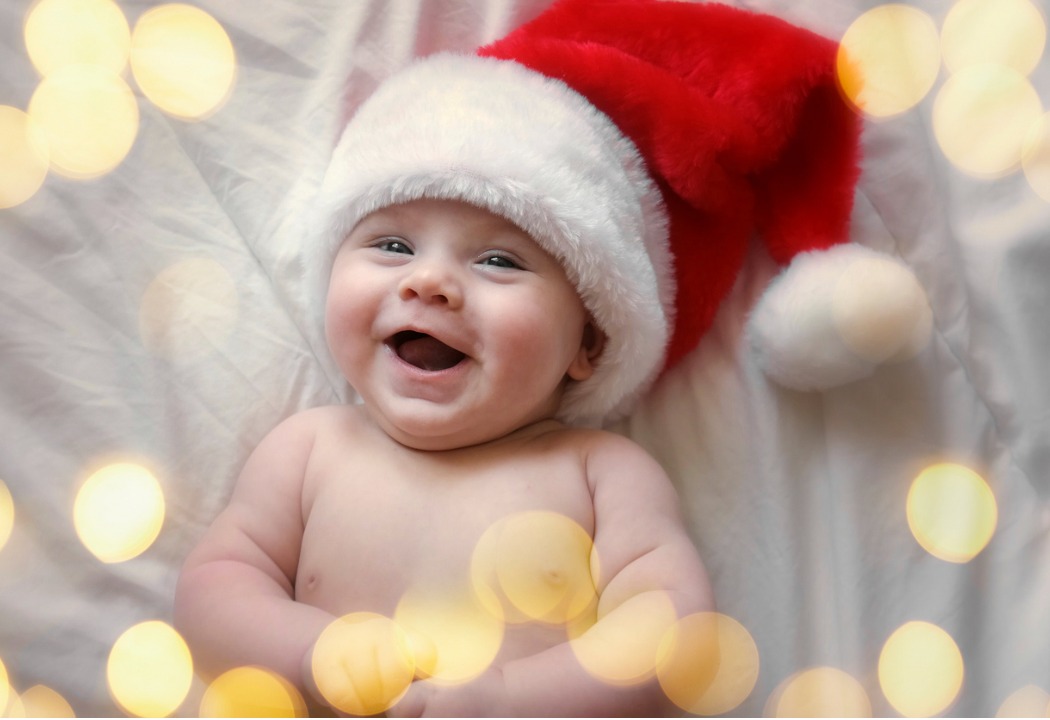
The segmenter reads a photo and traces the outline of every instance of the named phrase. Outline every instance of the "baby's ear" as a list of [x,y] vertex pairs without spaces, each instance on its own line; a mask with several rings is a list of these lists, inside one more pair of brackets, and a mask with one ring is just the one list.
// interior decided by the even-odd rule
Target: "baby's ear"
[[599,358],[604,348],[606,339],[604,334],[592,321],[588,321],[583,330],[580,348],[569,367],[567,373],[568,377],[576,381],[582,381],[587,379],[593,374]]

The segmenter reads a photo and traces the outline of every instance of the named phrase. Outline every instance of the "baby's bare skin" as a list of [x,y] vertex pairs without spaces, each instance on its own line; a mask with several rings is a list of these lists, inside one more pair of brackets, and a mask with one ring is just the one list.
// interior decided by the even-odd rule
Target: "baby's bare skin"
[[[617,631],[664,603],[679,617],[713,607],[706,572],[680,518],[675,492],[661,467],[635,443],[609,432],[568,428],[552,418],[566,384],[589,377],[600,348],[562,268],[519,230],[483,211],[456,203],[427,201],[375,213],[350,234],[336,262],[329,294],[329,344],[347,379],[360,390],[366,404],[309,409],[284,421],[257,446],[243,470],[228,504],[187,560],[177,588],[176,621],[205,677],[244,664],[273,668],[320,704],[334,703],[315,683],[314,648],[323,632],[344,614],[368,612],[396,619],[403,598],[464,598],[503,623],[493,656],[462,682],[415,681],[390,715],[591,715],[652,714],[666,707],[654,679],[615,685],[586,671],[568,637],[581,634],[601,656],[616,653]],[[548,530],[521,544],[527,561],[509,577],[485,540],[500,522],[539,511],[579,529],[566,540]],[[422,370],[407,361],[389,338],[405,328],[435,332],[462,346],[462,360],[452,369]],[[538,591],[585,588],[584,603],[562,618],[539,612],[543,622],[527,621],[530,611],[507,588],[522,585]],[[413,651],[440,680],[443,646],[413,637]],[[547,546],[532,563],[530,545]],[[334,663],[337,669],[362,661],[357,657]]]

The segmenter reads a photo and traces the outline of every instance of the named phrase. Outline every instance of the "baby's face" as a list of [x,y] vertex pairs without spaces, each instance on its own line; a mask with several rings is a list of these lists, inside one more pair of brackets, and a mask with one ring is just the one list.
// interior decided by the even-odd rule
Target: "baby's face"
[[566,380],[583,380],[592,373],[591,351],[585,342],[588,314],[560,264],[515,225],[491,213],[457,201],[421,200],[377,211],[360,222],[343,243],[335,258],[326,305],[326,333],[330,350],[347,379],[362,396],[371,415],[396,440],[412,447],[429,450],[468,446],[496,438],[555,413]]

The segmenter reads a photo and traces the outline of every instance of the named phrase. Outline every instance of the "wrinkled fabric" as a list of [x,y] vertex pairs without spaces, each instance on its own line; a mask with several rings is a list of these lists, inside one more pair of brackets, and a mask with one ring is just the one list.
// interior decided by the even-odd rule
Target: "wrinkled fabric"
[[[348,112],[387,75],[416,57],[443,50],[468,50],[499,37],[542,10],[543,0],[197,2],[224,26],[238,55],[237,81],[227,103],[206,119],[191,123],[165,114],[135,89],[141,120],[134,146],[117,170],[91,181],[73,181],[51,174],[35,197],[0,214],[0,478],[12,493],[16,526],[0,554],[0,656],[17,691],[41,683],[60,691],[80,716],[120,714],[106,686],[106,658],[117,637],[136,622],[171,619],[173,587],[183,558],[225,503],[241,465],[260,438],[283,418],[309,406],[355,400],[324,354],[295,261],[328,153]],[[681,493],[683,511],[711,574],[719,610],[741,622],[755,640],[761,663],[755,688],[731,714],[761,715],[775,690],[800,670],[828,665],[850,674],[864,688],[876,716],[894,713],[877,677],[880,652],[893,631],[912,620],[931,622],[952,636],[965,663],[965,681],[949,715],[993,715],[1007,697],[1028,683],[1050,691],[1050,382],[1050,206],[1033,194],[1021,172],[991,181],[969,178],[946,161],[930,131],[932,97],[891,121],[866,122],[863,168],[853,220],[853,240],[904,259],[931,299],[934,330],[929,346],[917,357],[825,394],[784,391],[762,376],[748,352],[742,329],[749,309],[777,269],[758,243],[707,337],[617,429],[637,439],[663,463]],[[154,472],[165,497],[165,520],[156,541],[135,559],[106,565],[79,541],[72,518],[77,491],[92,472],[111,462],[136,462]],[[924,550],[909,531],[905,507],[911,483],[924,468],[943,461],[967,466],[985,478],[997,501],[998,523],[989,545],[968,563],[946,562]],[[38,81],[19,32],[29,0],[0,5],[0,102],[25,109]],[[871,4],[858,0],[739,0],[834,37]],[[1050,101],[1046,59],[1030,77],[1044,101]],[[203,687],[198,681],[177,713],[195,715]],[[151,2],[119,2],[132,25]],[[942,1],[921,3],[939,22],[951,4]]]

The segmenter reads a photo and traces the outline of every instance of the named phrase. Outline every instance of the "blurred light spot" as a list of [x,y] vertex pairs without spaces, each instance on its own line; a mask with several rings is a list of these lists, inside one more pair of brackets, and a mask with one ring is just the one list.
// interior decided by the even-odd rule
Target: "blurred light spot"
[[[511,515],[494,524],[480,540],[472,560],[472,569],[476,585],[480,585],[479,594],[482,599],[503,598],[526,618],[551,623],[567,623],[591,608],[597,600],[591,569],[593,543],[588,533],[574,521],[558,513],[542,511],[531,511]],[[515,617],[512,613],[507,615],[508,621]]]
[[27,200],[34,195],[43,183],[49,166],[49,153],[46,135],[34,120],[20,110],[9,106],[0,106],[0,209],[13,207]]
[[0,658],[0,714],[6,708],[10,700],[12,694],[12,689],[9,683],[9,676],[5,665]]
[[131,90],[119,76],[101,67],[89,65],[74,65],[64,67],[48,75],[38,86],[29,103],[28,113],[46,136],[49,148],[51,167],[60,174],[75,179],[86,179],[100,176],[114,169],[128,154],[137,134],[139,122],[138,106]]
[[846,672],[833,667],[816,667],[792,675],[775,690],[767,707],[772,717],[872,717],[871,704],[866,692],[858,681]]
[[250,666],[232,669],[222,674],[209,684],[201,700],[199,717],[308,717],[307,708],[301,695],[291,683],[272,671],[263,668]]
[[954,72],[971,65],[989,63],[1010,67],[1027,76],[1036,66],[1043,52],[1046,40],[1046,26],[1041,11],[1028,0],[958,0],[948,13],[943,25],[941,38],[944,61],[948,69]]
[[24,38],[29,57],[39,73],[45,77],[63,67],[80,64],[95,65],[115,75],[123,73],[128,60],[130,41],[129,25],[121,9],[111,0],[39,0],[28,13],[24,27]]
[[1010,695],[999,708],[996,717],[1003,718],[1017,718],[1024,717],[1028,718],[1047,717],[1050,712],[1050,693],[1035,685],[1030,684],[1019,689]]
[[1022,156],[1022,163],[1025,175],[1030,185],[1037,195],[1045,201],[1050,203],[1050,115],[1044,115],[1035,122],[1025,139]]
[[709,716],[727,713],[742,703],[753,690],[759,671],[759,655],[754,640],[745,628],[733,618],[713,612],[691,614],[679,620],[665,636],[664,641],[669,644],[660,650],[661,661],[656,671],[661,687],[668,698],[683,710],[692,714]]
[[128,463],[116,463],[102,468],[88,478],[78,492],[74,506],[74,524],[78,536],[87,549],[103,562],[110,563],[126,561],[144,552],[158,536],[165,517],[165,501],[160,485],[151,473],[139,465]]
[[[850,350],[864,360],[875,363],[911,359],[928,344],[932,325],[932,315],[925,293],[912,273],[890,258],[875,258],[850,263],[837,279],[832,300],[832,314],[839,336]],[[902,332],[902,328],[908,328],[911,332]]]
[[913,107],[927,95],[939,73],[941,60],[937,28],[931,17],[918,9],[902,4],[885,4],[865,12],[848,27],[840,43],[837,60],[837,70],[840,86],[847,99],[859,110],[872,117],[883,118],[899,114]]
[[177,263],[163,270],[149,285],[142,298],[139,315],[139,330],[143,343],[152,353],[170,360],[191,360],[203,357],[226,341],[236,324],[239,311],[238,295],[236,285],[228,272],[216,261],[203,258],[194,258]]
[[166,717],[176,710],[188,694],[193,678],[191,655],[185,641],[172,627],[161,621],[147,621],[131,627],[118,638],[110,652],[107,665],[107,681],[112,698],[129,714],[142,717]]
[[[459,592],[422,590],[405,594],[395,612],[394,619],[406,632],[416,660],[417,675],[423,675],[440,684],[455,684],[467,682],[485,671],[492,663],[501,647],[505,625],[481,605],[469,589]],[[424,647],[426,652],[419,651],[417,645]]]
[[961,170],[979,177],[998,177],[1020,168],[1025,138],[1042,113],[1042,106],[1037,92],[1025,77],[1013,69],[996,65],[977,65],[967,67],[954,74],[941,88],[934,103],[932,119],[934,134],[945,156]]
[[571,637],[570,644],[577,659],[587,672],[605,682],[615,685],[631,685],[650,679],[664,658],[675,646],[675,637],[666,637],[677,629],[677,618],[673,604],[665,592],[653,591],[629,599],[603,616],[579,635]]
[[156,7],[144,13],[135,25],[131,41],[131,65],[135,79],[145,95],[163,111],[183,119],[196,119],[204,117],[215,111],[229,95],[233,85],[236,69],[234,49],[223,27],[209,13],[189,5],[175,3]]
[[951,562],[962,563],[971,560],[987,545],[995,530],[997,522],[997,504],[993,493],[985,481],[973,471],[960,465],[945,463],[932,466],[923,471],[913,482],[906,501],[906,513],[909,526],[915,538],[923,548],[938,558]]
[[0,479],[0,550],[2,550],[9,539],[13,529],[14,524],[15,512],[13,498],[8,488],[4,482]]
[[71,706],[61,694],[44,685],[34,685],[21,694],[21,699],[26,717],[39,718],[73,718],[75,714]]
[[929,717],[942,712],[953,703],[962,685],[964,673],[963,657],[953,639],[941,627],[925,622],[911,621],[898,628],[883,645],[878,664],[878,675],[881,688],[888,701],[902,715],[910,717]]
[[311,668],[316,686],[327,702],[336,709],[356,715],[375,715],[392,707],[407,691],[414,677],[415,669],[413,654],[405,632],[392,620],[374,613],[358,612],[341,617],[329,625],[316,641],[311,660]]
[[22,718],[27,717],[24,704],[20,695],[12,688],[10,691],[6,708],[0,708],[0,716],[12,718]]

